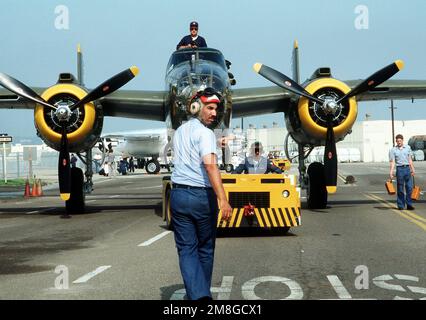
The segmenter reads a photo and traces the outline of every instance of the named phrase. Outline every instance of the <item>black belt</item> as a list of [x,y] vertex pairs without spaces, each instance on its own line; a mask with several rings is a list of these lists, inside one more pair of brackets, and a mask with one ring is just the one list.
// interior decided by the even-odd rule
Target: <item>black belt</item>
[[212,187],[204,187],[194,186],[179,184],[174,183],[172,184],[173,188],[177,188],[190,189],[197,189],[208,190],[212,190]]
[[408,167],[410,165],[398,165],[400,166],[396,166],[399,167]]

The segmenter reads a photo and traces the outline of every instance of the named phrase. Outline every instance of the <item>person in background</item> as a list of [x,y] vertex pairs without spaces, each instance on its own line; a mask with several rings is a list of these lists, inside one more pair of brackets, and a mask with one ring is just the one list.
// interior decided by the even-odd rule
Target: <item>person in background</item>
[[133,155],[131,158],[130,156],[129,163],[129,172],[133,172],[134,174],[135,170],[134,160]]
[[115,177],[117,172],[116,173],[117,165],[115,160],[115,156],[113,153],[112,145],[110,144],[109,143],[108,148],[107,157],[106,157],[109,168],[108,172],[109,170],[110,177]]
[[78,160],[76,156],[74,155],[76,154],[72,154],[71,157],[70,161],[71,167],[76,167],[76,164]]
[[[403,140],[403,135],[399,134],[395,137],[396,142],[396,146],[391,149],[389,153],[390,165],[390,179],[392,180],[394,176],[394,170],[396,166],[397,190],[397,206],[399,210],[404,210],[406,205],[408,210],[413,210],[415,209],[412,205],[411,195],[413,187],[413,182],[412,178],[415,174],[412,158],[412,151],[410,145],[404,145]],[[405,187],[405,195],[404,192],[404,185]]]

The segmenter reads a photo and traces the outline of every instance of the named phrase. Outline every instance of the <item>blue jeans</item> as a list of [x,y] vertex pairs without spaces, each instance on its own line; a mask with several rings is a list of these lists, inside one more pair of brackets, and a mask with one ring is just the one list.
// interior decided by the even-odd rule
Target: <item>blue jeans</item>
[[[405,208],[405,204],[407,204],[407,206],[412,206],[412,202],[411,195],[413,186],[412,179],[409,166],[405,167],[397,167],[396,173],[397,181],[397,204],[398,208]],[[405,186],[405,195],[404,192],[404,184]]]
[[173,188],[171,191],[171,200],[172,223],[174,230],[174,235],[179,258],[179,264],[188,299],[193,300],[208,296],[211,297],[210,291],[213,268],[215,243],[216,237],[216,227],[218,215],[218,205],[216,195],[212,189],[193,189]]

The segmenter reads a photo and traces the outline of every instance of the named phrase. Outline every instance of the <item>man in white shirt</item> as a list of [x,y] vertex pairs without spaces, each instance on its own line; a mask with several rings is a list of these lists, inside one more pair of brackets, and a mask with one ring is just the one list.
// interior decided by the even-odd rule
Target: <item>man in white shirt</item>
[[220,96],[211,88],[207,88],[193,97],[188,110],[194,117],[178,128],[173,137],[174,163],[174,169],[171,177],[172,187],[170,201],[175,240],[179,258],[179,264],[188,299],[193,300],[208,300],[212,298],[210,291],[213,267],[216,230],[219,208],[222,212],[222,217],[229,219],[233,210],[228,203],[217,164],[217,145],[215,136],[212,130],[208,128],[216,119],[218,105],[221,101]]

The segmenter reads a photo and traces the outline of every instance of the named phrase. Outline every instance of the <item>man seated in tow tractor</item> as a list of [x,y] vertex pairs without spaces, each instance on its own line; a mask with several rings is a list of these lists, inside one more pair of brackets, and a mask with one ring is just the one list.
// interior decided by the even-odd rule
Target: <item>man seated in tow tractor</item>
[[246,173],[251,174],[266,174],[270,172],[277,173],[279,174],[284,172],[280,168],[272,164],[271,160],[261,154],[263,154],[263,147],[261,142],[256,141],[251,145],[250,150],[250,156],[246,157],[242,163],[231,173],[236,174]]

